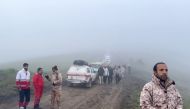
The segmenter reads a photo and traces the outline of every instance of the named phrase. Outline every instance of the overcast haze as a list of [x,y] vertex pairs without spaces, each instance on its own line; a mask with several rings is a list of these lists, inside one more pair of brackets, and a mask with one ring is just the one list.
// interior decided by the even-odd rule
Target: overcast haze
[[190,33],[190,12],[189,14],[190,6],[190,0],[51,0],[0,0],[0,7],[0,63],[9,62],[13,61],[59,54],[89,51],[97,50],[101,50],[106,52],[116,50],[142,53],[143,55],[150,54],[153,56],[164,57],[170,57],[170,58],[180,62],[187,66],[190,64],[184,61],[190,61],[189,57],[190,53],[189,49]]

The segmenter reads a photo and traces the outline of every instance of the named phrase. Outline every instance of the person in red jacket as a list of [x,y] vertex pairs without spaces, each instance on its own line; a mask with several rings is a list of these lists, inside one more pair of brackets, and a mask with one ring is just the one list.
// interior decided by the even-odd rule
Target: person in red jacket
[[40,100],[42,96],[43,92],[44,80],[42,75],[43,73],[43,68],[38,68],[37,71],[38,72],[34,74],[33,79],[34,93],[35,97],[34,95],[34,109],[40,109],[39,102],[40,104]]

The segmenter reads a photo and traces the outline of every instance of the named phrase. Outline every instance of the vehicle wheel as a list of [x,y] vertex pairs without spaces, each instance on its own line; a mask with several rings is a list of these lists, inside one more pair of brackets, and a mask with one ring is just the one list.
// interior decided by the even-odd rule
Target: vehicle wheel
[[94,84],[98,84],[99,80],[100,79],[96,77],[95,81],[94,79]]
[[67,86],[72,87],[73,85],[73,83],[67,83]]
[[86,85],[86,87],[91,88],[92,86],[92,81],[90,80]]

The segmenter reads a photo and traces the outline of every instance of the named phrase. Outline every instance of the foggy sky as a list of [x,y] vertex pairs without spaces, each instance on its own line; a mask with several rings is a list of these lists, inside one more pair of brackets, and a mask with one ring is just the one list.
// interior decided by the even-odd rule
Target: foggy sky
[[59,54],[78,52],[82,51],[105,50],[105,52],[114,50],[129,51],[134,51],[145,55],[150,54],[156,57],[169,57],[183,63],[183,61],[188,60],[190,53],[189,49],[190,33],[190,16],[189,12],[190,8],[190,0],[26,0],[0,0],[0,7],[0,63],[11,61],[21,60],[31,58]]

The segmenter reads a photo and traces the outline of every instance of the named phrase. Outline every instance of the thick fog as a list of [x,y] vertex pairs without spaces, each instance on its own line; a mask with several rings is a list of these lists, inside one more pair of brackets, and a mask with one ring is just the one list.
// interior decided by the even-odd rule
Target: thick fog
[[89,52],[102,51],[106,53],[113,51],[123,54],[124,52],[128,56],[135,56],[149,62],[151,65],[158,61],[164,61],[170,64],[169,66],[182,72],[189,72],[188,66],[190,66],[190,58],[189,60],[190,53],[189,49],[190,33],[190,16],[189,12],[190,8],[190,4],[189,0],[52,0],[32,0],[28,1],[24,0],[0,0],[0,7],[0,63],[4,63],[21,60],[29,59],[39,57],[61,54],[73,53],[91,51]]

